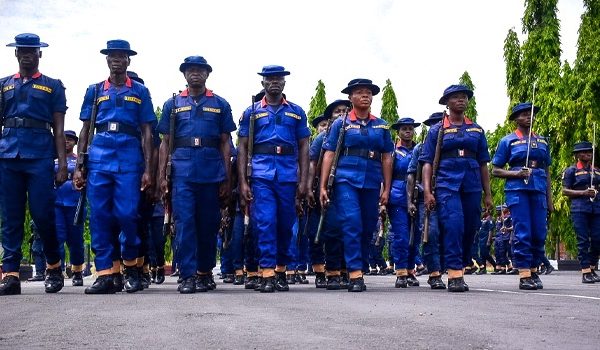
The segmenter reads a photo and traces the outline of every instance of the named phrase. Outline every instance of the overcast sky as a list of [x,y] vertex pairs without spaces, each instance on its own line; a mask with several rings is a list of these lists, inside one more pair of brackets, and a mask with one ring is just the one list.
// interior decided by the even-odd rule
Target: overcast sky
[[[108,70],[104,55],[99,53],[109,39],[126,39],[139,54],[133,57],[130,68],[144,79],[152,94],[154,106],[161,106],[171,95],[184,87],[185,80],[177,68],[186,56],[203,55],[214,68],[206,86],[229,101],[236,121],[251,101],[251,96],[260,89],[260,77],[256,74],[263,65],[279,64],[291,71],[285,91],[289,99],[307,110],[319,78],[325,83],[328,103],[338,98],[348,98],[339,93],[353,77],[369,78],[383,88],[386,79],[391,79],[399,104],[398,113],[420,121],[442,108],[437,102],[445,87],[456,82],[465,70],[469,72],[475,85],[479,123],[486,129],[492,129],[505,118],[509,100],[506,95],[503,44],[508,30],[514,26],[522,41],[521,27],[524,5],[523,0],[389,1],[378,0],[228,1],[134,1],[115,0],[93,1],[62,0],[40,1],[0,0],[0,43],[9,44],[17,33],[34,32],[50,45],[44,52],[40,67],[42,73],[62,80],[67,89],[66,128],[79,131],[81,124],[78,118],[86,86],[107,78]],[[576,54],[577,33],[583,8],[582,0],[560,0],[558,4],[563,55],[563,60],[574,61]],[[1,76],[16,73],[18,67],[12,48],[5,48],[0,57]],[[381,105],[380,94],[374,98],[373,113],[379,116]]]

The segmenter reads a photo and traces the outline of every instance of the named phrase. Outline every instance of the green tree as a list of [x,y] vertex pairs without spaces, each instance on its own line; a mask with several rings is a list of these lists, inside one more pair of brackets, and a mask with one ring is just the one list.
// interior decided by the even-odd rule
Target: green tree
[[390,125],[396,122],[400,118],[397,112],[398,104],[397,98],[391,83],[390,79],[387,79],[382,91],[382,104],[380,116],[383,119]]
[[[477,115],[478,115],[476,107],[476,98],[475,94],[469,101],[465,115],[469,117],[472,121],[476,122]],[[459,80],[459,84],[467,86],[470,89],[475,93],[475,87],[468,72],[466,70],[462,75]]]
[[[325,86],[322,80],[318,80],[317,85],[315,89],[316,93],[311,99],[307,116],[308,121],[310,126],[313,119],[323,114],[324,111],[327,106],[326,97]],[[315,130],[312,130],[312,126],[311,129],[314,134]]]

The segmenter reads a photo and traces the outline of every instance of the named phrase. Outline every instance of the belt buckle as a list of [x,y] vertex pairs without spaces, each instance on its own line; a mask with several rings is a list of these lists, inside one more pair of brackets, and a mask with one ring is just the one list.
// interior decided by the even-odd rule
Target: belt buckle
[[116,122],[109,122],[108,125],[108,131],[111,132],[118,132],[119,128],[119,124]]
[[276,154],[280,155],[282,152],[282,147],[280,146],[276,146],[275,148]]
[[17,117],[13,119],[15,119],[15,128],[20,128],[24,126],[24,118]]
[[375,156],[375,152],[371,150],[369,150],[368,153],[368,157],[369,159],[373,159]]
[[537,166],[537,161],[535,160],[531,160],[530,163],[530,167],[532,168],[536,168]]
[[464,157],[465,154],[464,149],[458,149],[458,156],[460,157]]
[[194,137],[193,140],[193,146],[201,146],[201,139],[197,137]]

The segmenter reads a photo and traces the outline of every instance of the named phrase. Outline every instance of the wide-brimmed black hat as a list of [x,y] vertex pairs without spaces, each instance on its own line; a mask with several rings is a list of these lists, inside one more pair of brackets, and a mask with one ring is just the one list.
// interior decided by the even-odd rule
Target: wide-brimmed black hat
[[439,100],[439,104],[445,105],[450,95],[457,93],[466,93],[469,99],[473,97],[473,91],[466,86],[462,85],[451,85],[445,89],[443,93],[443,95]]
[[311,125],[315,128],[317,128],[319,123],[320,124],[323,121],[328,121],[326,120],[330,119],[323,115],[321,115],[315,118],[311,121]]
[[127,71],[127,75],[130,79],[138,82],[144,85],[145,83],[143,79],[139,77],[139,75],[133,71]]
[[[514,120],[520,113],[524,111],[531,110],[532,108],[532,103],[530,102],[523,102],[525,103],[520,103],[514,106],[509,117],[509,120]],[[534,114],[538,113],[540,109],[541,108],[537,106],[533,106]]]
[[348,86],[341,91],[342,93],[349,94],[355,89],[359,87],[365,87],[369,88],[372,92],[373,95],[377,95],[380,91],[380,89],[377,85],[373,84],[372,80],[368,79],[358,78],[351,80],[348,84]]
[[257,73],[258,74],[264,77],[271,76],[285,76],[290,75],[290,72],[286,70],[283,66],[275,65],[267,65],[262,68],[262,71]]
[[352,106],[351,102],[348,100],[338,99],[328,105],[324,111],[323,116],[328,119],[332,117],[333,111],[337,106],[342,105],[346,106],[349,108],[353,107]]
[[586,141],[582,141],[575,144],[573,149],[572,153],[575,153],[585,151],[591,151],[593,150],[593,146],[591,142]]
[[407,117],[403,117],[405,118],[401,118],[396,122],[391,125],[391,128],[397,130],[403,125],[410,125],[414,127],[418,127],[421,123],[415,122],[415,120],[411,118]]
[[436,124],[442,120],[444,115],[444,113],[442,112],[436,112],[432,114],[431,114],[427,120],[423,121],[423,124],[427,126],[430,126]]
[[137,55],[137,52],[131,49],[128,41],[120,39],[113,39],[115,40],[111,40],[107,41],[107,48],[105,49],[100,50],[100,53],[107,55],[111,52],[114,51],[122,51],[126,52],[128,56],[132,56]]
[[198,66],[203,67],[207,69],[209,73],[212,72],[212,67],[208,64],[206,59],[201,56],[190,56],[186,58],[185,58],[183,63],[181,64],[179,68],[180,72],[184,73],[186,69],[190,67],[191,66]]
[[10,47],[28,47],[35,48],[48,47],[48,44],[40,41],[40,37],[38,35],[31,33],[22,33],[15,36],[15,43],[10,43],[5,46]]
[[71,130],[65,130],[64,133],[65,137],[68,138],[74,139],[76,144],[78,141],[78,137],[75,131]]

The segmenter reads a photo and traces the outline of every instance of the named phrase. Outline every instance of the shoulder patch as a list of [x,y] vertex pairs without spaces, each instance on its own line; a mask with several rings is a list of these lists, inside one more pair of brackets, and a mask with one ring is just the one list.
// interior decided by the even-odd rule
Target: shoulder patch
[[395,154],[396,153],[402,156],[402,157],[406,157],[407,155],[407,153],[401,150],[395,150]]
[[510,141],[510,146],[512,146],[522,144],[526,144],[527,142],[527,140],[515,140],[511,142]]
[[125,101],[134,102],[141,105],[142,102],[141,99],[138,98],[133,96],[124,96],[124,99]]
[[589,172],[584,170],[580,171],[579,171],[575,173],[575,177],[576,176],[586,175],[590,173]]
[[183,106],[185,107],[180,107],[175,109],[175,113],[185,112],[186,111],[190,111],[192,108],[192,106]]
[[544,139],[538,139],[537,142],[547,145],[548,145],[548,142]]
[[5,86],[4,86],[2,90],[2,92],[8,92],[6,91],[13,90],[15,87],[15,85],[13,84]]
[[483,130],[481,128],[477,128],[475,127],[473,128],[469,128],[465,130],[468,132],[474,132],[483,133]]
[[375,129],[380,129],[389,130],[389,125],[381,124],[383,125],[376,125],[372,127]]
[[297,120],[300,120],[301,118],[300,116],[294,113],[289,112],[285,112],[284,115],[290,117],[291,117]]
[[267,112],[263,112],[261,113],[256,113],[255,115],[255,119],[257,119],[265,117],[269,115],[269,113]]
[[220,114],[221,113],[221,109],[219,108],[203,107],[203,109],[201,109],[205,112],[208,112]]
[[456,128],[446,128],[448,129],[444,129],[444,134],[451,133],[457,133],[458,129]]
[[360,125],[350,124],[346,126],[345,129],[346,131],[350,129],[360,129]]
[[97,104],[99,105],[101,102],[106,101],[110,99],[110,95],[104,95],[106,96],[102,96],[97,99]]
[[49,87],[42,85],[36,84],[32,84],[32,88],[43,91],[48,93],[52,93],[53,89]]

